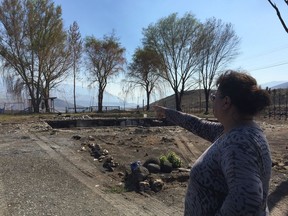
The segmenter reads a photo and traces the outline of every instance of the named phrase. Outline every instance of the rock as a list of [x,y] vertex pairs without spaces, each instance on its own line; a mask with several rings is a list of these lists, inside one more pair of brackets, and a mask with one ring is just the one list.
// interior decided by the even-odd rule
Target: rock
[[56,135],[57,133],[57,131],[56,130],[52,130],[50,133],[50,135]]
[[155,192],[157,192],[161,191],[164,185],[164,182],[160,179],[157,179],[153,180],[151,183],[150,181],[151,189]]
[[117,162],[113,162],[112,167],[118,167],[119,165],[119,163]]
[[134,181],[134,182],[138,182],[146,180],[149,174],[149,173],[148,169],[143,166],[139,166],[135,169],[134,170],[133,172],[132,170],[132,174]]
[[148,158],[144,163],[143,166],[147,168],[147,165],[150,164],[155,164],[160,165],[160,161],[159,158],[153,157]]
[[149,163],[146,167],[149,171],[151,173],[160,173],[161,172],[161,168],[160,165],[151,163]]
[[182,168],[181,168],[176,169],[180,172],[190,172],[190,169]]
[[102,149],[100,145],[98,144],[93,143],[89,143],[88,146],[92,149],[101,150]]
[[109,153],[107,149],[104,149],[102,152],[103,155],[108,155]]
[[118,176],[120,177],[124,177],[125,175],[125,173],[123,172],[118,172]]
[[102,155],[98,157],[98,160],[102,160],[106,157],[103,155]]
[[90,135],[89,137],[88,135],[88,140],[91,141],[95,141],[95,138],[94,137]]
[[273,160],[272,163],[272,167],[274,167],[278,165],[278,162]]
[[106,158],[106,159],[103,164],[103,167],[107,169],[108,171],[113,172],[115,167],[116,167],[116,165],[113,160],[113,157],[110,157]]
[[72,138],[76,140],[80,140],[81,138],[81,136],[79,135],[73,135]]
[[114,158],[111,156],[106,159],[107,163],[113,163]]
[[150,185],[148,181],[140,181],[139,184],[139,190],[142,191],[146,191],[150,190]]
[[173,169],[172,165],[173,164],[168,161],[164,161],[163,164],[161,164],[160,168],[161,166],[161,172],[166,173],[171,173]]
[[91,155],[95,157],[96,158],[98,158],[103,155],[103,151],[100,145],[99,144],[91,143],[93,144],[88,144],[88,146],[91,150]]

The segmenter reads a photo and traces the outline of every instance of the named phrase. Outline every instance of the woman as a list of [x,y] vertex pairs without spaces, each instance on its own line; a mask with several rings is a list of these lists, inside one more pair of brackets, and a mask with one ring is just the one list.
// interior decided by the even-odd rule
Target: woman
[[270,152],[268,144],[264,134],[260,128],[253,120],[254,116],[270,104],[270,98],[268,93],[257,86],[256,80],[252,77],[246,74],[233,71],[227,71],[216,80],[217,92],[211,96],[213,103],[213,113],[220,123],[211,122],[201,119],[195,116],[158,106],[154,106],[158,116],[165,116],[167,120],[176,124],[213,143],[198,159],[193,166],[190,173],[190,177],[185,200],[185,215],[198,216],[222,215],[229,216],[251,216],[249,215],[266,216],[269,214],[267,206],[268,191],[272,165]]

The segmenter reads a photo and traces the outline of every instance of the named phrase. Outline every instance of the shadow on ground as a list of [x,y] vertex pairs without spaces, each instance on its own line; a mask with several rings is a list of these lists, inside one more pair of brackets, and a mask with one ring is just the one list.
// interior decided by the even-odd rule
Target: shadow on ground
[[288,196],[288,180],[284,181],[276,187],[276,189],[271,193],[270,194],[268,198],[268,206],[270,211],[271,211],[276,207],[277,203],[281,201],[281,200],[285,198],[285,196]]

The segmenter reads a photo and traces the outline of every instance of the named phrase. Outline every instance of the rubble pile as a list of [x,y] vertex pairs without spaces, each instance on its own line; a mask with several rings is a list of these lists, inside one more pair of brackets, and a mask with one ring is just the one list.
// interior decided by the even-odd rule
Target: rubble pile
[[[126,164],[124,172],[119,172],[118,176],[123,178],[123,181],[127,190],[131,190],[145,192],[151,191],[158,192],[162,190],[164,186],[164,182],[181,181],[187,181],[189,177],[189,170],[184,169],[180,168],[181,164],[181,159],[174,152],[170,152],[166,155],[163,155],[158,158],[154,157],[151,157],[145,160],[143,164],[139,161],[137,161],[130,163],[130,167]],[[72,138],[75,140],[81,140],[81,149],[78,151],[89,151],[94,160],[102,163],[102,167],[109,172],[114,172],[116,168],[120,165],[118,162],[115,162],[114,158],[110,155],[108,150],[104,148],[99,144],[95,142],[95,138],[92,136],[82,139],[82,137],[78,135],[74,135]]]

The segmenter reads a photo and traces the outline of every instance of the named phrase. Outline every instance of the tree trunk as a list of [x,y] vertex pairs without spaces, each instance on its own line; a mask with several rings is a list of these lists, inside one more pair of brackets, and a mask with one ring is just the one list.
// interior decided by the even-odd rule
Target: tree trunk
[[31,103],[33,110],[34,113],[39,113],[40,109],[39,111],[39,106],[40,102],[39,104],[38,102],[34,97],[31,101],[32,105]]
[[50,108],[49,99],[50,95],[49,90],[49,85],[47,85],[43,90],[43,98],[46,112],[49,113],[50,113]]
[[103,112],[103,95],[104,91],[100,89],[99,88],[98,95],[98,110],[99,114],[101,112]]
[[45,97],[44,101],[46,109],[46,112],[49,113],[50,113],[50,108],[49,101],[49,97]]
[[205,90],[204,88],[205,100],[205,113],[203,114],[208,115],[209,113],[209,102],[210,96],[209,98],[211,90],[206,88]]
[[147,100],[146,111],[149,111],[150,109],[150,92],[147,91],[146,94]]
[[77,113],[76,98],[76,71],[75,62],[73,65],[73,80],[74,78],[73,83],[73,91],[74,105],[74,112]]
[[36,99],[33,93],[31,92],[29,93],[31,97],[31,106],[33,113],[39,113],[39,109],[40,101]]
[[205,115],[208,115],[209,113],[209,96],[205,91]]
[[177,90],[175,90],[175,98],[176,110],[178,111],[182,111],[181,106],[181,98],[182,100],[181,96]]

